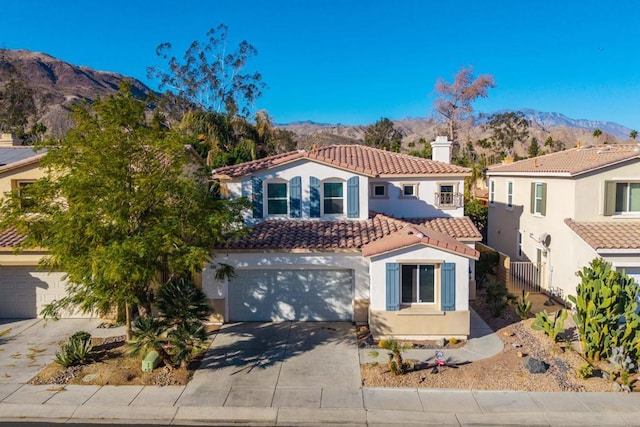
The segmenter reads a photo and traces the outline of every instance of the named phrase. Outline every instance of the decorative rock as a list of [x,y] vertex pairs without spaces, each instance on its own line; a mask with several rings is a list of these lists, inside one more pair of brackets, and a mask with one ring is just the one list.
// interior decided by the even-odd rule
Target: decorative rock
[[612,381],[612,390],[616,392],[620,392],[622,391],[622,387],[619,383],[614,381],[613,383]]
[[546,373],[549,367],[550,366],[546,363],[537,359],[536,359],[529,356],[525,358],[524,365],[529,372],[533,374],[542,373]]
[[522,344],[518,343],[514,343],[511,345],[515,348],[521,348],[522,346]]
[[520,351],[518,351],[517,354],[518,357],[520,358],[524,357],[524,354]]
[[436,340],[436,345],[439,347],[443,347],[445,344],[445,340],[444,338],[440,338]]
[[87,374],[82,378],[82,382],[85,383],[90,383],[98,379],[99,378],[99,374]]
[[509,337],[515,336],[514,335],[514,333],[512,332],[505,331],[503,332],[504,336]]

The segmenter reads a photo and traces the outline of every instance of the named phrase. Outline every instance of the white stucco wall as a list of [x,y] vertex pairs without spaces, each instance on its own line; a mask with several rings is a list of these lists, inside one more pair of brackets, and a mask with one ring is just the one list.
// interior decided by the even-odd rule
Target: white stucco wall
[[[454,185],[454,192],[464,193],[464,179],[457,177],[452,179],[442,178],[430,178],[374,179],[370,179],[370,186],[377,184],[387,184],[388,198],[372,198],[368,201],[370,210],[398,218],[435,217],[460,217],[464,216],[464,207],[454,208],[446,208],[442,209],[436,206],[436,194],[439,190],[439,184],[450,184]],[[418,198],[406,198],[402,196],[403,184],[411,184],[414,183],[418,184]],[[368,187],[367,191],[371,194],[372,189]]]
[[575,196],[575,211],[572,217],[578,221],[608,221],[634,217],[636,219],[640,219],[640,214],[628,214],[616,216],[604,216],[605,196],[605,181],[640,181],[640,160],[634,160],[623,164],[598,170],[597,172],[583,175],[576,179]]
[[362,257],[360,253],[307,253],[265,252],[261,253],[246,252],[242,253],[214,253],[214,262],[205,266],[202,274],[203,290],[209,299],[225,299],[227,295],[227,281],[216,281],[215,276],[215,263],[226,263],[237,269],[256,269],[269,268],[292,269],[316,269],[320,268],[329,269],[349,269],[354,271],[354,299],[369,299],[369,260]]
[[[386,263],[414,264],[419,263],[440,263],[447,262],[456,264],[456,310],[469,310],[469,259],[458,255],[422,245],[417,245],[371,258],[370,310],[386,310]],[[440,281],[439,270],[436,272],[436,301],[440,304]]]

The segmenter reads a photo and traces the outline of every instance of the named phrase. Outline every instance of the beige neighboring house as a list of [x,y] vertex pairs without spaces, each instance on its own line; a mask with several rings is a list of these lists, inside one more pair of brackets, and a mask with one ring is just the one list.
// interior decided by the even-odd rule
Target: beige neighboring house
[[542,288],[563,298],[573,294],[579,279],[575,273],[596,257],[601,257],[619,270],[624,270],[640,284],[640,144],[579,147],[539,157],[491,167],[487,172],[489,192],[488,245],[510,256],[512,262],[530,262],[540,266],[537,278]]
[[[0,318],[30,318],[39,317],[39,313],[45,305],[66,295],[63,277],[65,273],[57,272],[49,273],[38,268],[38,263],[47,252],[43,250],[26,250],[20,253],[14,252],[14,246],[22,240],[23,236],[16,233],[14,229],[0,231]],[[8,134],[1,134],[0,139],[0,194],[2,198],[5,193],[25,188],[36,180],[44,176],[44,172],[39,165],[40,159],[44,156],[44,152],[34,152],[32,147],[18,145],[19,141]],[[25,195],[25,204],[29,200]]]

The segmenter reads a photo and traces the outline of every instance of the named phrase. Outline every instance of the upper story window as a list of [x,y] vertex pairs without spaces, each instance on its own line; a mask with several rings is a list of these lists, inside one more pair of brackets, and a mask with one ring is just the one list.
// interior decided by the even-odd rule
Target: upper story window
[[443,183],[438,185],[439,192],[435,193],[436,205],[440,208],[458,208],[463,206],[463,194],[458,192],[458,183]]
[[344,186],[342,182],[325,182],[323,185],[323,204],[324,214],[344,214]]
[[531,203],[530,212],[535,215],[542,216],[546,215],[546,183],[536,182],[531,183]]
[[380,199],[384,198],[388,198],[387,188],[387,184],[385,183],[372,183],[370,186],[370,197],[372,198],[376,198]]
[[615,212],[620,214],[627,213],[640,213],[640,183],[627,182],[623,183],[616,183],[615,200]]
[[506,209],[508,210],[512,210],[513,208],[513,181],[508,181],[507,184],[507,200]]
[[494,206],[495,202],[495,182],[494,180],[490,180],[489,185],[489,204],[490,206]]
[[286,215],[287,213],[288,198],[287,185],[286,183],[275,182],[273,183],[267,183],[267,215]]
[[402,189],[401,198],[417,198],[418,192],[418,184],[416,183],[405,183],[407,184],[402,184]]
[[23,211],[29,212],[35,204],[33,197],[29,193],[29,188],[27,188],[35,182],[31,180],[14,180],[13,183],[13,187],[17,193],[20,202],[20,206]]
[[522,231],[518,231],[517,253],[517,258],[522,258],[523,250],[523,236]]

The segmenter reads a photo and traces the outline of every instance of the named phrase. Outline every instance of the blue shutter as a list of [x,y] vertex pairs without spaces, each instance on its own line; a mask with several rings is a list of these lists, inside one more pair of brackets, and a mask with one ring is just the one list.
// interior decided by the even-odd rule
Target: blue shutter
[[290,195],[289,201],[290,207],[289,211],[291,217],[296,218],[301,217],[301,203],[302,195],[301,182],[301,178],[302,177],[298,176],[291,179],[289,183]]
[[321,213],[320,204],[320,180],[314,177],[310,177],[310,217],[315,218],[319,218]]
[[347,181],[347,218],[357,218],[359,215],[359,176],[354,176]]
[[443,263],[441,266],[441,310],[446,311],[455,311],[455,291],[456,287],[455,268],[456,267],[455,263]]
[[258,177],[252,177],[252,192],[253,214],[253,218],[263,218],[263,190],[262,179]]
[[386,311],[398,311],[400,306],[399,301],[400,296],[399,281],[399,264],[395,263],[386,263]]

